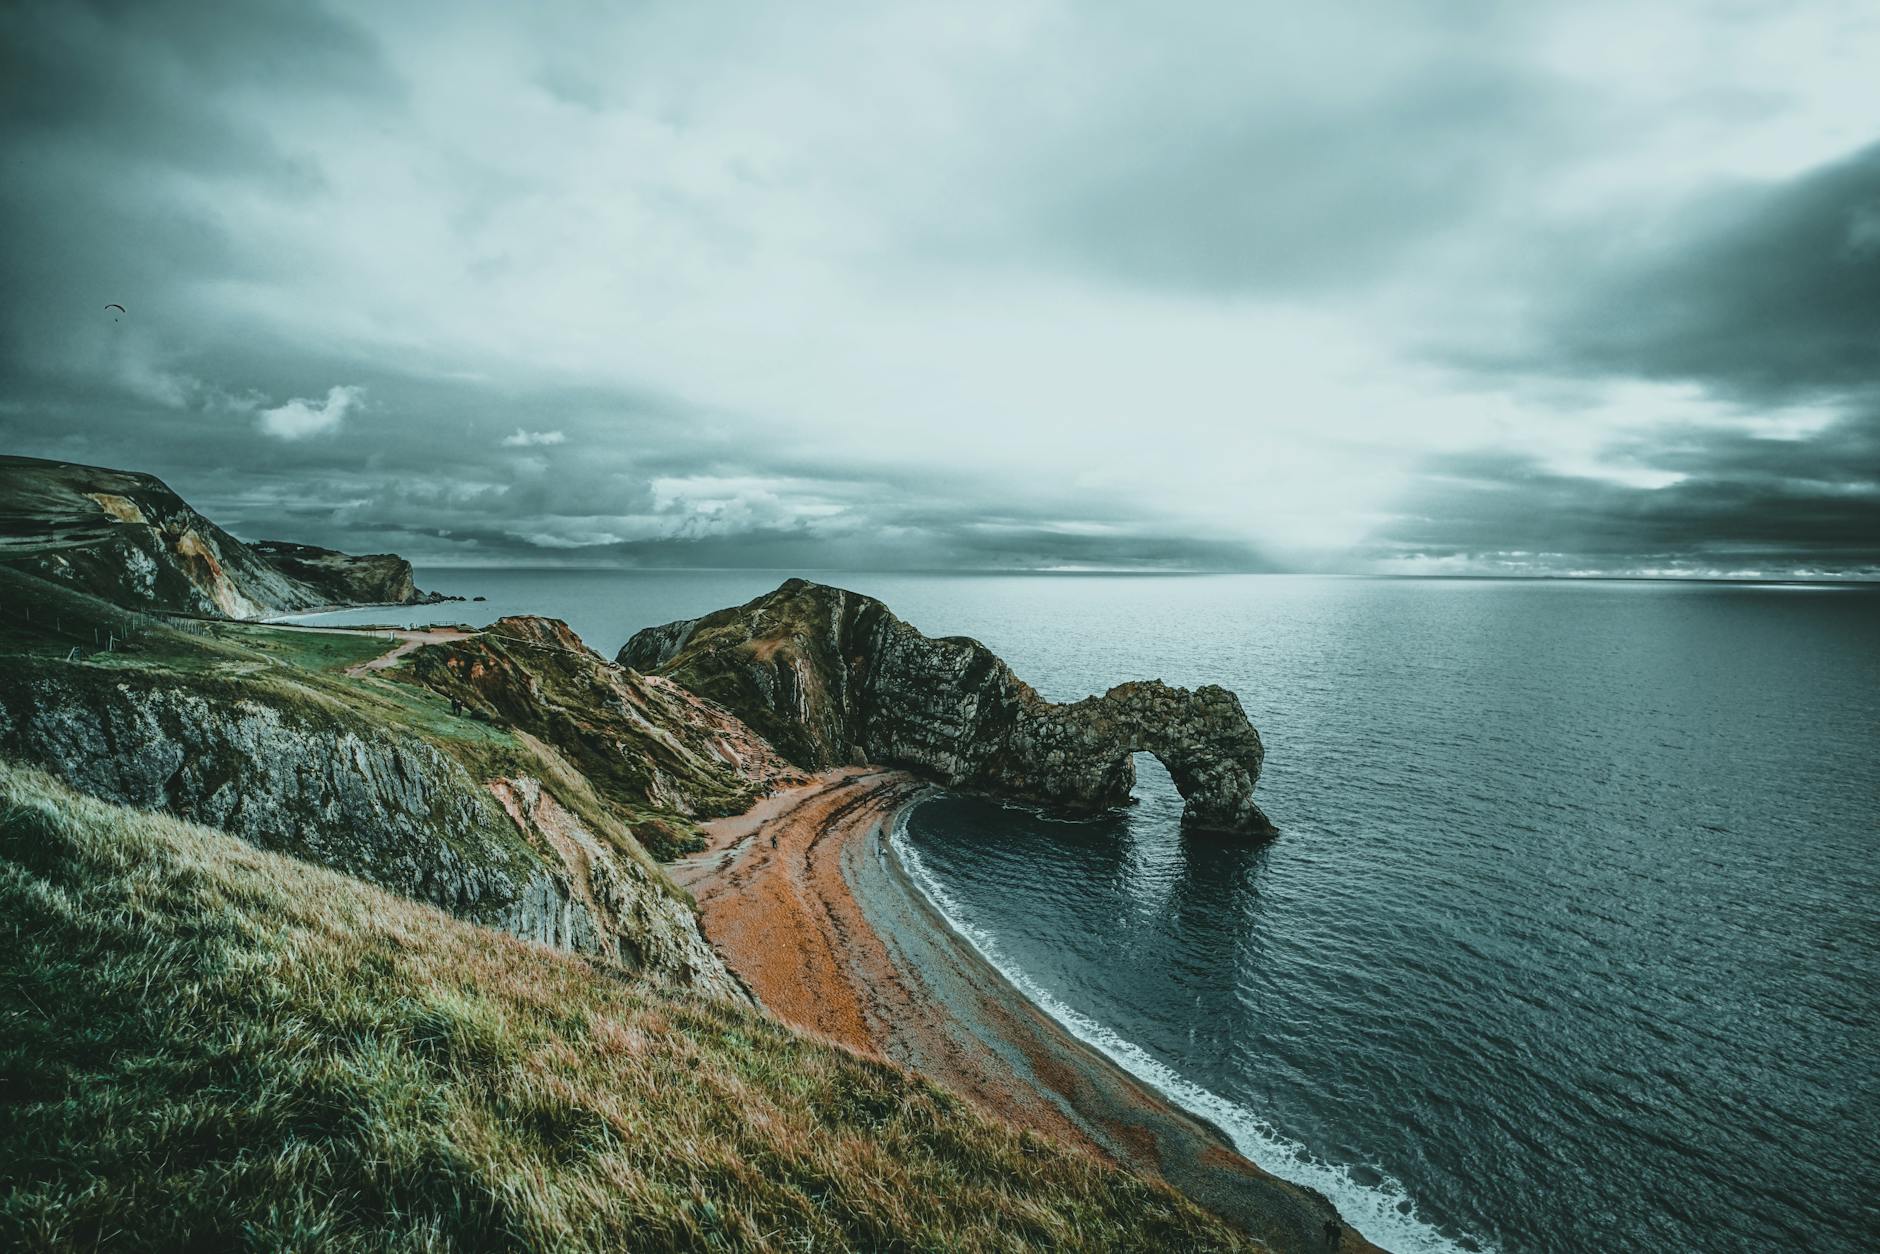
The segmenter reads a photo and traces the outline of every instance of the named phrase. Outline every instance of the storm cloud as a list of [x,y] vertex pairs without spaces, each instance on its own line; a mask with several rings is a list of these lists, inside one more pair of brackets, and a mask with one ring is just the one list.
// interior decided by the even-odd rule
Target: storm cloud
[[1880,385],[1880,143],[1787,181],[1714,188],[1639,229],[1617,246],[1583,290],[1575,293],[1551,324],[1563,353],[1588,367],[1664,379],[1694,379],[1719,392],[1756,404],[1870,391]]
[[156,3],[16,4],[0,13],[0,442],[10,451],[152,470],[242,535],[406,552],[422,560],[789,567],[1098,568],[1874,576],[1880,570],[1880,147],[1880,25],[1862,5],[1409,4],[1362,14],[1278,5],[1074,6],[1037,0],[906,9],[861,4],[689,6]]

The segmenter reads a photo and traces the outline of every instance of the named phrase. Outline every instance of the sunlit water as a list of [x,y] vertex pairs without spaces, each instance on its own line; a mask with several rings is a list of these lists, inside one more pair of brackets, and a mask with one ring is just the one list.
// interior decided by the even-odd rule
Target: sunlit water
[[[1117,1059],[1222,1125],[1265,1165],[1328,1191],[1367,1234],[1394,1248],[1869,1250],[1880,1227],[1880,1029],[1880,847],[1880,593],[1870,589],[1252,577],[945,577],[845,575],[827,579],[876,595],[928,633],[977,635],[1052,699],[1073,699],[1131,677],[1236,689],[1269,746],[1259,799],[1285,834],[1267,847],[1185,834],[1167,774],[1143,757],[1139,806],[1108,820],[1070,824],[965,797],[918,808],[899,839],[945,911],[1031,994]],[[432,571],[423,583],[492,600],[393,616],[445,622],[522,611],[556,614],[609,655],[635,628],[745,600],[779,581],[769,574]]]

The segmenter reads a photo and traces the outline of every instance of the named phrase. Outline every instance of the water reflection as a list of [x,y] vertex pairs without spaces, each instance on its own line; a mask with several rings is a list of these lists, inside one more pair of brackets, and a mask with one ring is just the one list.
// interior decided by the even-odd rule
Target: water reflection
[[1271,850],[1269,842],[1180,829],[1175,845],[1182,870],[1174,895],[1175,925],[1185,932],[1195,928],[1215,927],[1238,939],[1258,931],[1262,922],[1261,882]]

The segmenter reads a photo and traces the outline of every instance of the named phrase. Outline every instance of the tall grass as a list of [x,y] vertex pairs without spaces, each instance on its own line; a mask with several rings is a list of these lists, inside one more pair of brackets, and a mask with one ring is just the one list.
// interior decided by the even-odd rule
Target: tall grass
[[494,1249],[831,1250],[1244,1249],[1251,1243],[1167,1188],[990,1121],[910,1074],[797,1035],[758,1014],[696,1002],[625,980],[602,966],[530,945],[198,826],[81,798],[42,774],[0,762],[0,1248],[404,1250]]

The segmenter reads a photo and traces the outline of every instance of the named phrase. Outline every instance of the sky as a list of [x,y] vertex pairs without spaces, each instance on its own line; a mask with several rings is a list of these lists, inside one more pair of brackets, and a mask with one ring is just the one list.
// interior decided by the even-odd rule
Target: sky
[[406,554],[423,563],[871,569],[1301,570],[1361,573],[1880,578],[1880,7],[1867,0],[1634,4],[1598,0],[1134,4],[1032,0],[867,3],[28,3],[0,9],[0,450],[154,472],[237,535]]

